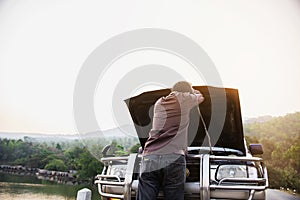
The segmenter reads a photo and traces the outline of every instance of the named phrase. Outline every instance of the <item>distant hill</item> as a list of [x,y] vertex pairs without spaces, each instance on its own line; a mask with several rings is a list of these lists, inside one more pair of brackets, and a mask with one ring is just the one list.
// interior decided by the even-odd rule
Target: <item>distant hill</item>
[[300,133],[300,112],[295,112],[297,113],[288,114],[284,116],[276,117],[266,116],[262,117],[254,118],[244,123],[244,129],[245,135],[251,136],[255,136],[261,139],[265,139],[269,140],[277,138],[277,139],[285,137],[295,137],[299,135]]
[[59,142],[70,141],[74,140],[79,139],[79,136],[76,134],[50,134],[32,133],[28,133],[10,132],[0,132],[0,138],[14,139],[17,140],[22,139],[20,140],[25,140],[33,142],[37,142],[52,141]]
[[119,127],[106,130],[100,132],[100,131],[91,132],[84,134],[52,134],[32,133],[10,132],[0,132],[0,138],[15,139],[17,140],[20,139],[24,140],[25,136],[28,140],[36,142],[52,141],[59,142],[74,140],[79,139],[88,139],[106,137],[137,137],[136,134],[134,127],[131,125],[126,125]]
[[107,137],[137,137],[137,135],[135,129],[133,125],[124,125],[122,126],[102,131],[88,132],[90,133],[82,134],[79,136],[82,138],[88,138],[86,139],[92,138]]
[[269,115],[264,115],[266,116],[262,116],[254,118],[247,118],[244,120],[244,124],[259,123],[267,122],[268,121],[272,119],[273,117]]

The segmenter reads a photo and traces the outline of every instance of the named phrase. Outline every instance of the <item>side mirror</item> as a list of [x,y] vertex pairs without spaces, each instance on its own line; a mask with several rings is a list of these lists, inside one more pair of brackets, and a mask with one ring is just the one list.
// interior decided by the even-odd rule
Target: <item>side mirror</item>
[[252,155],[258,155],[263,154],[263,148],[261,144],[250,144],[249,147],[249,149]]
[[107,157],[108,156],[107,153],[110,148],[110,145],[106,145],[102,150],[102,153],[103,157]]

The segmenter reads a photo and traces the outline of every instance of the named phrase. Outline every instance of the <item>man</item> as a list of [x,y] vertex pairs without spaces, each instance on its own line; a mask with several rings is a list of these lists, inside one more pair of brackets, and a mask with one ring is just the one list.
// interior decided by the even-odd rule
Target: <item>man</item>
[[157,100],[154,106],[154,112],[152,128],[149,134],[149,137],[144,147],[141,172],[139,182],[137,200],[155,200],[160,190],[164,191],[164,200],[184,200],[184,188],[186,169],[185,152],[186,154],[188,143],[187,145],[189,118],[190,110],[194,107],[201,103],[204,99],[200,92],[192,88],[191,84],[185,81],[180,81],[173,86],[170,94]]

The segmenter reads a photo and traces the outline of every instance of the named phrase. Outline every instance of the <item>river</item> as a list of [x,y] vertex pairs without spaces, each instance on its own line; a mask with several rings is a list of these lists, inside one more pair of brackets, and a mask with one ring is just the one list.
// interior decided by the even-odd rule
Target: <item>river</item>
[[51,182],[37,179],[36,177],[30,176],[24,176],[0,173],[0,199],[17,200],[72,200],[76,200],[77,191],[83,188],[88,188],[92,190],[92,200],[99,200],[101,199],[97,192],[96,186],[76,185],[74,186],[70,185],[66,185],[58,184]]

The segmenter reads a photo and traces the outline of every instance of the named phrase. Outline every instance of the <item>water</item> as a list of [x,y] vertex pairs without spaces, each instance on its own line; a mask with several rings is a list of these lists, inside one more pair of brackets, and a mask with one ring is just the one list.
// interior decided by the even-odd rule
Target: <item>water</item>
[[29,176],[23,176],[8,174],[0,173],[0,199],[15,200],[72,200],[76,200],[77,191],[83,188],[88,188],[92,190],[92,200],[99,200],[101,199],[98,194],[95,186],[90,186],[82,185],[72,186],[68,185],[56,184],[52,182],[40,180],[35,177]]

